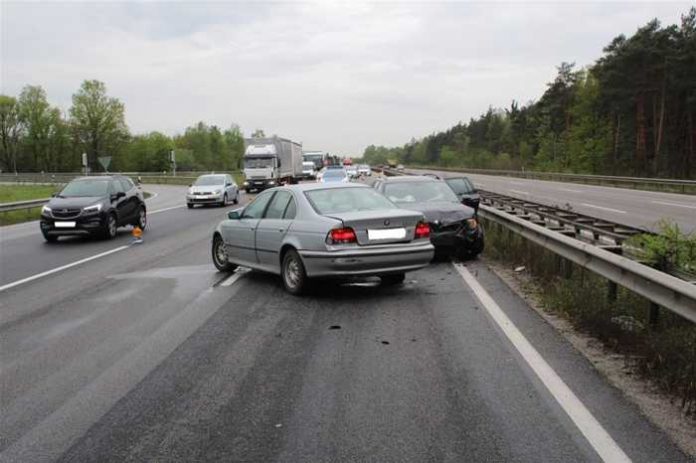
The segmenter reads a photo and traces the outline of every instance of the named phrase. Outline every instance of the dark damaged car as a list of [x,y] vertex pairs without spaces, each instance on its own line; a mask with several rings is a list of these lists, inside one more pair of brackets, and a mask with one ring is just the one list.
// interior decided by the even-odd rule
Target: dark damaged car
[[374,187],[401,208],[422,212],[431,227],[431,242],[435,247],[437,255],[447,255],[454,254],[460,257],[475,257],[484,250],[484,232],[476,216],[474,209],[461,203],[458,197],[444,181],[435,178],[423,176],[401,176],[384,178],[375,183]]

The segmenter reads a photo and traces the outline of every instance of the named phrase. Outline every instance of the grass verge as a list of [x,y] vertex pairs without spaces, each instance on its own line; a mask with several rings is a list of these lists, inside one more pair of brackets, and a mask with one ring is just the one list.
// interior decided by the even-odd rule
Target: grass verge
[[47,198],[51,196],[56,191],[57,187],[49,185],[0,185],[0,203],[14,202],[27,200]]
[[642,377],[649,380],[676,402],[690,419],[696,421],[696,325],[662,308],[656,323],[650,323],[651,305],[649,301],[621,287],[617,289],[615,298],[609,296],[609,281],[561,258],[544,248],[531,242],[493,222],[484,221],[487,232],[486,253],[488,257],[522,271],[521,267],[531,275],[537,293],[545,310],[567,319],[579,330],[601,341],[605,347],[623,355],[626,365]]

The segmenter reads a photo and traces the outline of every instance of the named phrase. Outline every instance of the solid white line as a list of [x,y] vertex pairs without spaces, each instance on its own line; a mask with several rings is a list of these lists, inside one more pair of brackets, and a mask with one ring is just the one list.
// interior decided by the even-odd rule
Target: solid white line
[[611,208],[604,207],[586,203],[581,203],[581,205],[588,207],[594,208],[607,211],[619,213],[626,214],[626,211],[619,210]]
[[578,193],[582,193],[582,191],[578,190],[569,189],[565,188],[559,188],[560,190],[569,192]]
[[529,195],[529,193],[528,192],[517,190],[511,189],[508,191],[512,192],[525,195]]
[[175,206],[161,209],[149,212],[147,213],[150,215],[156,214],[162,212],[179,208],[181,208],[186,207],[183,205],[177,205],[179,206]]
[[677,203],[669,202],[655,201],[651,201],[651,203],[663,205],[664,205],[687,208],[692,209],[696,209],[696,206],[688,205]]
[[229,277],[222,282],[219,286],[223,286],[225,287],[230,286],[240,279],[245,274],[246,274],[248,270],[239,268]]
[[121,251],[130,247],[130,245],[124,245],[114,249],[98,254],[73,262],[56,268],[33,275],[29,277],[0,286],[0,292],[43,277],[62,271],[105,256]]
[[631,462],[629,458],[585,406],[505,314],[484,288],[477,281],[467,268],[461,265],[453,264],[456,269],[484,307],[492,319],[507,337],[529,366],[585,437],[601,458],[607,462]]

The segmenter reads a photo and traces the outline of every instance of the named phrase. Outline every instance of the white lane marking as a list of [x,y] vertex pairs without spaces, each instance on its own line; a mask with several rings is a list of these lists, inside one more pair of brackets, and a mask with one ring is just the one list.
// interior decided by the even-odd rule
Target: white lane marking
[[512,192],[525,195],[529,195],[529,193],[524,191],[512,189],[508,190],[511,192]]
[[516,185],[524,185],[524,183],[522,182],[512,181],[508,181],[509,184]]
[[521,355],[525,361],[578,428],[598,454],[603,461],[612,462],[631,462],[629,458],[579,399],[530,343],[468,270],[463,265],[453,264],[455,268],[498,326]]
[[174,206],[157,210],[149,212],[148,214],[151,215],[171,210],[186,207],[183,205],[177,205],[179,206]]
[[624,211],[616,209],[604,207],[586,203],[581,203],[581,205],[602,210],[613,212],[624,214],[626,214],[626,211]]
[[227,287],[232,285],[248,272],[248,269],[244,269],[240,268],[235,271],[235,272],[222,282],[219,286]]
[[577,193],[582,193],[582,191],[578,190],[571,189],[565,188],[559,188],[560,190],[568,192]]
[[670,202],[655,201],[651,201],[651,203],[663,205],[679,207],[687,208],[692,209],[696,209],[696,206],[683,204]]
[[149,197],[144,200],[147,201],[151,200],[155,198],[159,195],[159,193],[155,193],[153,194]]
[[62,271],[105,256],[121,251],[130,247],[130,245],[124,245],[99,254],[98,254],[49,270],[6,284],[0,287],[0,292],[49,275]]

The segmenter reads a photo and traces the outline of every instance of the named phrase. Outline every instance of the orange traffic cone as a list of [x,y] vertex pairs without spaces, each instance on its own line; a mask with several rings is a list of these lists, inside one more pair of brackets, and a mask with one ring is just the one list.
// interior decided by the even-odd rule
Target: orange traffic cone
[[142,234],[143,232],[141,228],[137,226],[135,226],[132,231],[132,234],[134,239],[134,243],[142,243]]

